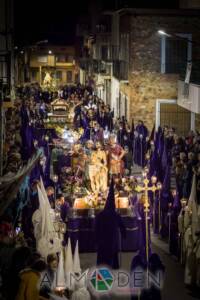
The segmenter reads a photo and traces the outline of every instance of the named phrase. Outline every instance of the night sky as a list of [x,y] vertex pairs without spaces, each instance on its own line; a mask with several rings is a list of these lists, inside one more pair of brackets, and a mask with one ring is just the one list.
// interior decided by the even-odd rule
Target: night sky
[[70,44],[74,42],[76,23],[81,15],[88,15],[88,8],[91,2],[98,2],[103,9],[109,9],[117,7],[124,7],[157,8],[165,7],[166,8],[177,8],[179,0],[104,0],[58,0],[54,1],[46,0],[15,0],[15,29],[15,44],[20,45],[26,45],[34,43],[40,40],[47,39],[52,43],[65,44]]

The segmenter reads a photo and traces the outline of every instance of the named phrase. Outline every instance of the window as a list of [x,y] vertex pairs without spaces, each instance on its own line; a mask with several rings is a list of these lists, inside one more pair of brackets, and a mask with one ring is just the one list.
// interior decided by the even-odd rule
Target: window
[[31,76],[33,81],[35,81],[37,78],[37,69],[32,69],[31,72]]
[[43,63],[47,63],[48,61],[48,57],[46,56],[38,56],[38,62]]
[[121,34],[120,37],[120,59],[124,61],[129,62],[129,34]]
[[72,55],[64,54],[60,54],[56,56],[56,62],[61,63],[68,63],[66,62],[70,63],[73,63],[74,57]]
[[72,71],[67,71],[67,83],[71,83],[72,81]]
[[58,80],[62,80],[62,71],[57,71],[56,73],[56,77]]
[[191,41],[191,35],[189,34],[177,34],[173,37],[170,37],[162,36],[161,41],[161,73],[178,74],[185,72],[187,66],[187,62],[191,60],[192,58],[192,43],[188,41],[187,43],[187,39]]
[[101,46],[101,59],[103,60],[107,60],[108,58],[108,46]]
[[73,63],[74,57],[71,55],[70,54],[67,58],[67,62],[72,63]]
[[65,55],[57,55],[56,58],[56,62],[60,63],[64,63],[67,62],[67,56]]

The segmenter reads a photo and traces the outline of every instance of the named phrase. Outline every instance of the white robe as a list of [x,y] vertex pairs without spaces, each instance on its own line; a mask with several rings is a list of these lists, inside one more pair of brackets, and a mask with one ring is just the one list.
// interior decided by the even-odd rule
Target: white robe
[[199,206],[197,202],[196,185],[196,175],[193,176],[193,181],[191,193],[188,203],[188,208],[185,214],[184,221],[185,225],[187,226],[187,230],[185,232],[186,255],[185,274],[185,283],[190,285],[196,283],[199,287],[200,285],[200,245],[199,247],[200,241],[200,237],[195,233],[200,233],[200,204]]

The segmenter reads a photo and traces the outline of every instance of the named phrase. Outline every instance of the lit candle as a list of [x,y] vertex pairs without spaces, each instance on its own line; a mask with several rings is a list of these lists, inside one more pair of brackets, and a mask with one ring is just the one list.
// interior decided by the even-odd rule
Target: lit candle
[[53,182],[56,183],[58,182],[58,175],[54,174],[56,175],[53,175]]
[[162,189],[162,185],[159,181],[157,184],[157,187],[160,191]]
[[157,177],[156,176],[152,176],[151,178],[152,184],[156,184],[157,180]]

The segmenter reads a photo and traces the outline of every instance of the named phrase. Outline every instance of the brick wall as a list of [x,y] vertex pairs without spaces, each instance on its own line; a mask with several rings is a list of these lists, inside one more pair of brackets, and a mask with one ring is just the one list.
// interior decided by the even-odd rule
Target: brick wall
[[[157,32],[159,29],[163,29],[167,32],[184,33],[192,33],[193,37],[193,40],[197,40],[198,34],[200,37],[200,20],[196,17],[179,17],[178,19],[174,17],[146,16],[131,16],[131,30],[130,53],[129,91],[130,97],[130,105],[129,109],[130,118],[134,117],[134,120],[142,119],[145,122],[149,129],[151,129],[155,121],[156,105],[156,99],[177,99],[177,85],[178,75],[174,74],[160,74],[161,66],[161,39]],[[196,51],[193,51],[193,56],[197,57],[200,51]]]
[[195,121],[196,131],[197,129],[200,133],[200,114],[195,114]]
[[177,85],[176,83],[177,79],[177,75],[163,75],[158,73],[152,72],[133,72],[130,77],[130,104],[131,102],[130,109],[130,116],[136,120],[140,119],[144,121],[149,129],[151,129],[155,121],[156,107],[156,99],[176,99],[177,93]]

